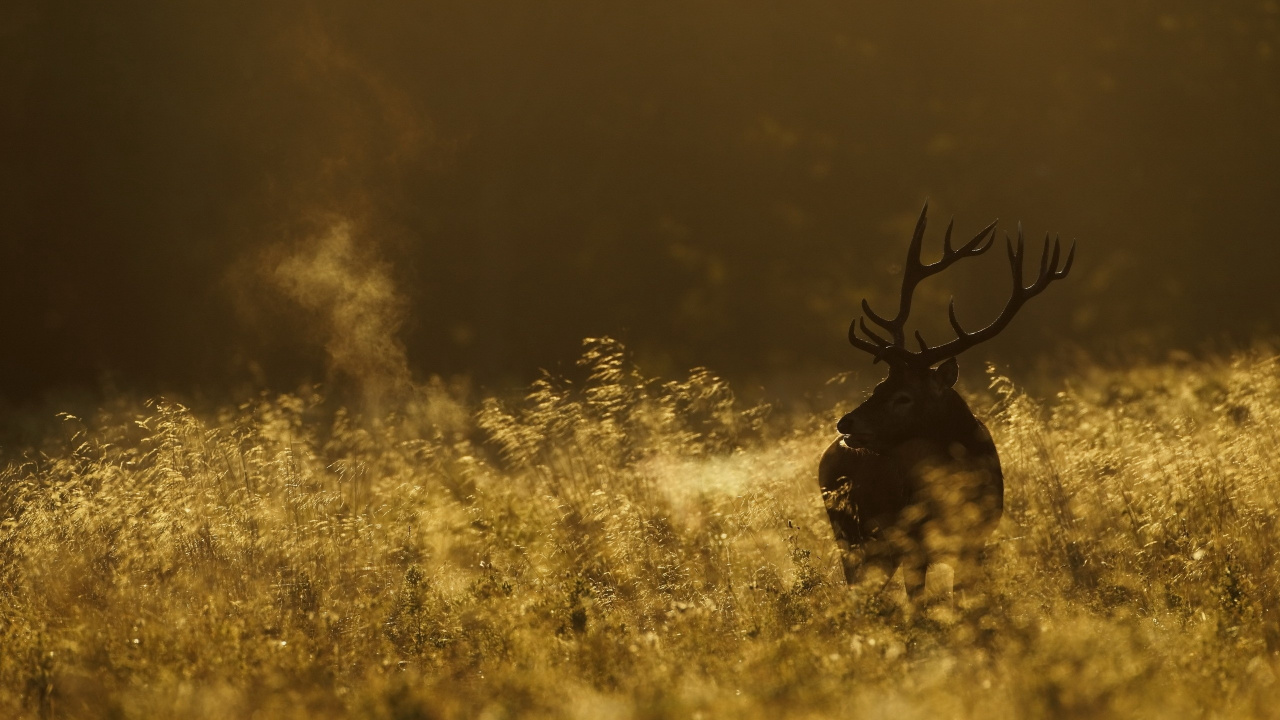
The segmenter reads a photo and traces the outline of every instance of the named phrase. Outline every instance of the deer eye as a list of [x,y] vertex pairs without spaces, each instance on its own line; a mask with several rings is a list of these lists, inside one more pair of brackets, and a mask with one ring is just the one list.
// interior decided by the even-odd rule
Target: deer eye
[[899,394],[892,399],[892,404],[897,407],[904,407],[910,404],[913,400],[910,395],[903,394]]

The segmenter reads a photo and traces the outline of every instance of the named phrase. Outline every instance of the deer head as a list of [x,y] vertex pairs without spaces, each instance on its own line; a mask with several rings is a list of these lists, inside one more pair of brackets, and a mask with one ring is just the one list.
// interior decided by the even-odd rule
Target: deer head
[[[862,315],[849,326],[849,339],[852,345],[889,365],[889,375],[862,405],[841,419],[837,430],[869,445],[892,445],[906,438],[932,435],[949,436],[977,424],[965,403],[952,388],[958,375],[956,355],[1001,333],[1026,301],[1043,291],[1053,281],[1066,277],[1074,260],[1074,242],[1059,268],[1061,256],[1059,240],[1046,237],[1038,274],[1030,286],[1023,286],[1024,238],[1019,225],[1016,243],[1006,236],[1013,286],[1011,296],[999,316],[987,327],[970,333],[957,320],[954,297],[948,306],[948,318],[957,338],[932,348],[917,330],[914,334],[919,350],[912,350],[907,347],[906,326],[915,289],[923,279],[939,273],[961,258],[980,256],[994,244],[994,221],[956,250],[951,247],[952,223],[946,228],[941,259],[923,265],[920,255],[927,214],[927,202],[919,217],[908,249],[897,314],[891,319],[878,315],[864,298]],[[866,319],[879,328],[873,330]]]

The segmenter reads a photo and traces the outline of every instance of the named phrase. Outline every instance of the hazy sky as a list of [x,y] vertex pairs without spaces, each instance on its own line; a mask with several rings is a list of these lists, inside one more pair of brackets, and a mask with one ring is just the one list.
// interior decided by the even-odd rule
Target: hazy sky
[[[0,393],[14,400],[107,377],[123,387],[218,387],[233,379],[286,386],[304,377],[406,365],[412,376],[465,373],[496,385],[572,359],[583,336],[617,335],[658,367],[708,365],[728,375],[759,380],[866,365],[843,338],[861,296],[884,299],[897,291],[896,271],[922,201],[930,197],[933,244],[952,214],[962,235],[998,217],[1009,230],[1021,219],[1036,244],[1047,230],[1081,241],[1074,275],[1028,305],[1004,336],[972,352],[974,361],[1032,356],[1066,342],[1096,351],[1123,346],[1195,349],[1207,339],[1245,340],[1278,328],[1275,268],[1280,260],[1280,9],[1274,1],[1003,0],[911,3],[687,1],[212,2],[15,0],[0,9],[0,328]],[[919,317],[933,339],[946,340],[945,299],[956,291],[962,320],[975,327],[995,315],[1008,284],[1000,250],[922,288]]]

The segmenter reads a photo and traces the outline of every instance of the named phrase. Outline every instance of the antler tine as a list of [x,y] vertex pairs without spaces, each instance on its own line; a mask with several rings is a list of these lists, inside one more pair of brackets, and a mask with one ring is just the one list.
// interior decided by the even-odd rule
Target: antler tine
[[[958,256],[977,256],[987,251],[991,246],[995,239],[995,233],[993,232],[998,223],[998,219],[993,221],[976,235],[969,241],[954,253]],[[985,237],[986,243],[978,245]]]
[[903,327],[909,314],[911,299],[916,284],[929,274],[920,259],[924,232],[927,225],[928,200],[926,200],[916,223],[908,250],[905,265],[898,313],[892,320],[884,317],[873,311],[868,303],[864,298],[861,304],[864,314],[894,337],[894,344],[904,345]]
[[894,344],[878,335],[869,328],[863,318],[859,318],[858,324],[860,331],[883,349],[894,347]]
[[[1050,264],[1049,260],[1051,247],[1050,242],[1050,233],[1046,233],[1041,259],[1040,268],[1035,285],[1039,285],[1045,278],[1050,268]],[[1056,267],[1058,252],[1056,242],[1053,246],[1053,267]]]
[[1013,277],[1013,282],[1016,288],[1022,288],[1022,273],[1024,250],[1022,231],[1019,223],[1018,234],[1018,239],[1016,245],[1006,232],[1006,240],[1009,260]]
[[874,345],[858,337],[858,341],[853,343],[855,347],[868,353],[873,357],[873,364],[881,361],[885,359],[885,355],[881,349]]
[[914,276],[918,270],[924,269],[920,259],[924,232],[927,225],[927,219],[928,201],[926,200],[914,229],[913,234],[908,250],[906,264],[904,270],[904,286],[906,279]]
[[968,333],[963,329],[958,320],[955,309],[955,301],[954,297],[950,299],[948,307],[948,319],[952,328],[956,334],[958,339],[963,339],[968,337]]
[[954,224],[954,218],[950,219],[944,235],[943,250],[944,257],[949,256],[953,253],[950,242]]
[[867,300],[863,298],[861,305],[863,312],[874,322],[886,330],[894,332],[894,325],[893,321],[883,318],[871,308]]
[[1065,278],[1070,270],[1074,260],[1076,246],[1075,241],[1073,241],[1063,266],[1061,270],[1058,270],[1053,273],[1053,278],[1058,279]]
[[929,348],[920,331],[918,329],[914,334],[917,341],[921,349],[921,352],[927,351]]

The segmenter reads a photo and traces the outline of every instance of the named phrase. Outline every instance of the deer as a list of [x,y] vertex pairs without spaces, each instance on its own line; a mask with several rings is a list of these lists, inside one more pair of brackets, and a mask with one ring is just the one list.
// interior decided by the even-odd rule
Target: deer
[[923,595],[928,567],[943,562],[953,568],[952,594],[978,578],[987,541],[1004,513],[1004,481],[999,455],[990,433],[954,387],[958,376],[957,355],[1003,332],[1024,303],[1069,274],[1075,255],[1074,241],[1063,262],[1059,240],[1045,238],[1038,274],[1028,287],[1023,285],[1024,237],[1019,223],[1016,243],[1005,234],[1012,277],[1012,294],[996,319],[983,329],[967,332],[957,319],[954,296],[948,306],[948,319],[956,338],[930,347],[918,330],[913,334],[919,349],[908,348],[906,326],[917,284],[963,259],[982,255],[995,243],[995,220],[958,248],[951,248],[953,221],[946,228],[941,259],[925,265],[920,258],[929,204],[924,204],[908,248],[897,312],[891,319],[876,313],[865,298],[861,303],[862,314],[849,325],[848,338],[853,347],[888,365],[888,374],[864,402],[837,422],[838,436],[822,455],[818,472],[819,486],[840,552],[846,581],[851,587],[862,584],[872,568],[885,575],[877,595],[883,592],[901,567],[908,600],[915,604]]

